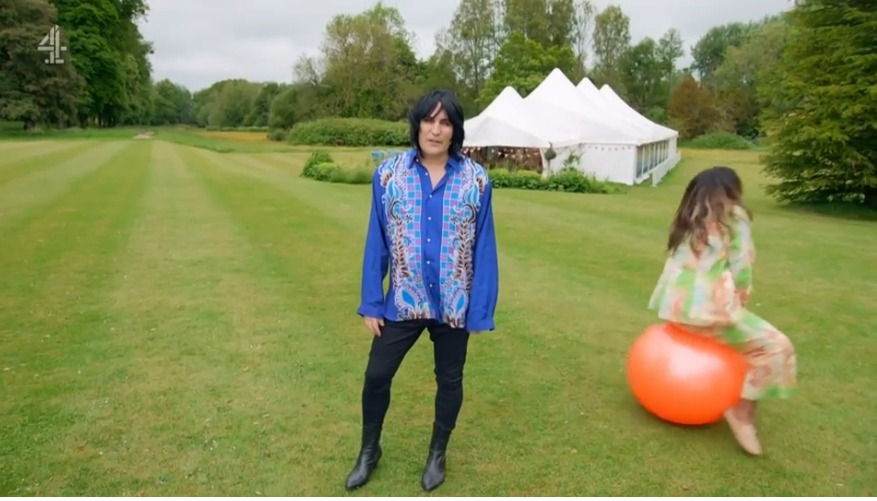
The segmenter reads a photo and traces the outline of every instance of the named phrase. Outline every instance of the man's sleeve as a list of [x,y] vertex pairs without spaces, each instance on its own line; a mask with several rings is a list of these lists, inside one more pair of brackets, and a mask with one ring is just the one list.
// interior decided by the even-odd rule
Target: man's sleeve
[[466,329],[470,332],[490,331],[495,330],[494,315],[498,299],[499,282],[498,277],[498,263],[497,248],[492,210],[492,185],[488,179],[481,200],[481,204],[476,221],[475,242],[473,258],[473,281],[470,293],[469,306],[467,314]]
[[384,298],[383,281],[387,274],[389,265],[389,253],[386,235],[386,229],[382,198],[383,194],[383,188],[380,182],[380,169],[376,169],[372,182],[372,201],[363,257],[361,287],[361,302],[357,312],[360,316],[382,318],[384,313]]

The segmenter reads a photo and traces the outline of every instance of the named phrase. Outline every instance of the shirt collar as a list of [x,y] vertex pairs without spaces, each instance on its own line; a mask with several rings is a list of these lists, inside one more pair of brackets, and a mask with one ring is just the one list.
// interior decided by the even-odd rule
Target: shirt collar
[[[448,161],[447,166],[453,171],[458,172],[461,167],[463,159],[462,155],[450,155]],[[413,168],[418,162],[418,156],[416,148],[412,148],[409,152],[408,168]]]

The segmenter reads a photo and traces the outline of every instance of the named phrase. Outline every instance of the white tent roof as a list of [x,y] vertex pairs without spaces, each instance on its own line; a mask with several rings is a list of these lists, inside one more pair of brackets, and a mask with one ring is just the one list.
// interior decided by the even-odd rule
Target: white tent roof
[[503,113],[503,110],[513,109],[518,101],[522,100],[519,94],[511,87],[506,87],[479,115],[470,119],[465,121],[465,127],[467,131],[467,136],[469,131],[481,126],[481,123],[490,117],[495,117]]
[[580,133],[539,108],[534,107],[523,99],[512,87],[506,87],[481,114],[465,122],[466,137],[463,145],[468,147],[497,146],[536,148],[546,148],[581,142]]
[[657,141],[665,138],[666,134],[658,130],[653,126],[638,119],[618,109],[617,105],[607,99],[587,77],[584,77],[576,87],[588,107],[609,123],[617,127],[634,133],[648,141]]
[[617,95],[613,89],[606,84],[604,84],[599,91],[606,99],[612,105],[621,113],[638,121],[649,126],[656,131],[657,139],[667,139],[678,136],[678,132],[672,129],[653,122],[639,113],[631,107],[621,98]]
[[584,142],[591,143],[614,144],[641,144],[651,140],[648,136],[625,125],[616,123],[609,117],[595,109],[575,86],[559,69],[555,68],[537,88],[526,97],[523,101],[533,103],[541,108],[550,110],[555,120],[578,130]]

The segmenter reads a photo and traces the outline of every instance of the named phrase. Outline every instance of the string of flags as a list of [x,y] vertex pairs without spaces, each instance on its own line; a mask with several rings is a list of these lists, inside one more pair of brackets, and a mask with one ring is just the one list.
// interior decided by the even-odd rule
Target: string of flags
[[[504,149],[495,152],[494,155],[500,158],[511,158],[515,159],[534,158],[538,158],[542,156],[539,151],[534,149],[516,149],[512,151],[508,151]],[[483,154],[483,150],[488,148],[463,148],[463,153],[468,156],[472,154]]]
[[[579,149],[598,151],[624,151],[636,148],[641,151],[659,151],[667,149],[667,145],[645,145],[641,146],[625,145],[580,145]],[[499,157],[511,157],[515,156],[524,157],[533,157],[540,156],[539,150],[534,148],[525,148],[513,149],[513,151],[508,151],[508,149],[502,148],[493,153]],[[465,155],[470,155],[474,153],[481,153],[485,150],[493,149],[488,147],[479,147],[475,148],[471,147],[462,150]]]

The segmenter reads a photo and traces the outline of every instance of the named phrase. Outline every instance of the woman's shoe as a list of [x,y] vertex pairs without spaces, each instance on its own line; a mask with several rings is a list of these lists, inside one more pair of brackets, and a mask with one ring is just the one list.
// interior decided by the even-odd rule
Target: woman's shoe
[[725,419],[728,423],[737,441],[747,453],[758,456],[762,454],[762,449],[757,436],[756,430],[754,425],[741,422],[735,414],[733,409],[728,409],[724,414]]

